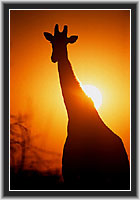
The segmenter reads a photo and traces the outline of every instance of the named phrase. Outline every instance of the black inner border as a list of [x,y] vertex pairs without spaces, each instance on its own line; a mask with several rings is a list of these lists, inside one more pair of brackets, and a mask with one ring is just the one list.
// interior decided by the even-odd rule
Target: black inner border
[[[113,197],[117,196],[121,196],[125,197],[128,196],[137,196],[137,184],[138,180],[136,179],[137,171],[137,149],[136,145],[137,137],[136,132],[137,134],[137,117],[136,119],[137,113],[136,114],[137,100],[136,95],[137,87],[136,89],[137,83],[137,68],[136,64],[137,59],[136,42],[136,25],[137,15],[136,17],[137,11],[137,3],[116,3],[112,4],[108,3],[71,3],[65,4],[61,3],[53,4],[45,3],[47,4],[41,3],[23,3],[19,4],[12,2],[8,3],[2,3],[3,17],[3,77],[3,81],[4,87],[3,91],[4,97],[3,101],[4,105],[3,115],[4,119],[3,148],[4,155],[3,156],[3,161],[4,165],[3,168],[4,172],[3,177],[3,197],[10,196],[21,196],[40,197],[46,196],[67,197],[73,196],[78,197],[103,196],[107,197],[108,196]],[[131,9],[131,191],[52,191],[9,191],[9,9]]]

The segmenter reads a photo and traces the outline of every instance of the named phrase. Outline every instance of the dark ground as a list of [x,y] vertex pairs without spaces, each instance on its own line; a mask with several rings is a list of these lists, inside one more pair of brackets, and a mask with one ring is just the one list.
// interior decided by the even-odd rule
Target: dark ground
[[30,170],[26,170],[18,172],[19,173],[13,172],[15,171],[11,169],[10,178],[10,189],[13,190],[60,190],[65,188],[64,186],[64,182],[62,177],[59,172],[42,172]]

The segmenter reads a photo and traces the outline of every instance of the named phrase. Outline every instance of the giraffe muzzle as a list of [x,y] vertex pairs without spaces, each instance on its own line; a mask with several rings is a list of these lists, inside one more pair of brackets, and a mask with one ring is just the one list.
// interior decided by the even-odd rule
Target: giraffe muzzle
[[52,55],[51,57],[51,61],[54,63],[58,62],[57,61],[57,59],[55,59]]

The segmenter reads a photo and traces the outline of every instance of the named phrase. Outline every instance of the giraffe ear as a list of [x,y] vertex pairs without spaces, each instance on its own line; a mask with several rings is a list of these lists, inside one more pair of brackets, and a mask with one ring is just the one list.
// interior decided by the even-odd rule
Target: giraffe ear
[[78,38],[78,36],[72,36],[67,39],[67,43],[72,43],[76,42],[76,41]]
[[51,42],[53,41],[53,35],[51,33],[45,32],[44,31],[44,35],[47,40]]

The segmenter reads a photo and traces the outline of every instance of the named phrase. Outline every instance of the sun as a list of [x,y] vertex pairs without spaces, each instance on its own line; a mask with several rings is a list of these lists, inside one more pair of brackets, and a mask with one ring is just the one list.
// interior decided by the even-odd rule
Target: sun
[[90,97],[93,101],[96,109],[98,110],[102,104],[102,95],[99,89],[96,87],[92,85],[81,85],[82,88],[88,97]]

